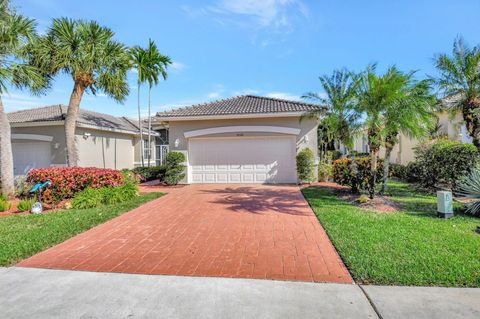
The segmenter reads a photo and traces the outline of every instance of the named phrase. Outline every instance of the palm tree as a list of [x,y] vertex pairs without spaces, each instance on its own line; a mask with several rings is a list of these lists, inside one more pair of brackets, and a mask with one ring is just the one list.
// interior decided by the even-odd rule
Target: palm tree
[[127,80],[127,72],[130,67],[128,51],[124,45],[113,40],[114,34],[110,29],[101,26],[95,21],[74,20],[66,18],[54,19],[52,25],[45,36],[39,38],[35,41],[30,49],[31,53],[31,64],[38,67],[51,77],[61,73],[67,74],[72,77],[74,84],[69,103],[65,124],[65,131],[67,151],[67,165],[72,166],[78,166],[78,156],[75,141],[75,135],[76,123],[82,98],[85,92],[95,94],[101,91],[118,102],[123,102],[128,95],[129,91]]
[[436,103],[436,99],[431,93],[431,81],[427,80],[417,81],[413,78],[415,72],[411,72],[403,75],[403,80],[400,79],[400,85],[403,84],[399,89],[400,94],[398,94],[390,105],[389,104],[383,115],[384,121],[384,136],[385,156],[383,166],[383,176],[382,185],[380,193],[384,194],[386,190],[389,172],[389,167],[392,150],[398,142],[399,134],[403,134],[408,137],[418,139],[429,135],[436,123],[436,119],[433,107]]
[[130,57],[133,68],[137,71],[137,97],[138,119],[138,124],[140,136],[141,162],[143,168],[144,166],[144,149],[143,130],[143,126],[141,118],[140,93],[141,85],[147,81],[147,77],[148,67],[147,59],[148,59],[146,50],[138,46],[136,46],[130,49]]
[[153,40],[149,40],[149,45],[146,51],[147,63],[147,70],[146,79],[149,85],[148,98],[148,143],[150,150],[148,153],[148,166],[150,166],[151,156],[151,92],[153,84],[158,85],[160,75],[165,81],[167,78],[167,67],[172,63],[171,59],[167,56],[161,54]]
[[[382,75],[376,74],[376,64],[368,66],[366,70],[360,75],[360,84],[358,90],[358,110],[363,113],[365,119],[364,124],[367,130],[368,139],[368,143],[370,151],[370,178],[368,190],[370,198],[374,198],[376,190],[376,183],[379,151],[381,146],[385,139],[388,134],[389,144],[393,143],[401,128],[406,130],[405,127],[397,127],[395,120],[397,116],[395,112],[404,113],[399,110],[404,107],[413,98],[411,85],[413,73],[404,73],[398,70],[395,66],[391,67]],[[392,115],[392,120],[387,127],[387,117]]]
[[323,110],[319,111],[314,111],[308,114],[309,117],[324,115],[320,124],[327,135],[344,145],[348,150],[352,150],[353,144],[354,136],[359,127],[359,114],[355,109],[355,94],[359,83],[356,76],[351,72],[345,69],[333,71],[332,75],[323,75],[319,77],[322,88],[326,96],[311,92],[304,95],[303,98],[314,100],[319,102],[327,107],[327,111],[325,115]]
[[16,13],[10,6],[8,0],[0,0],[0,156],[1,188],[2,194],[8,196],[12,194],[14,190],[13,160],[11,142],[11,129],[2,101],[3,94],[7,93],[7,86],[11,85],[18,88],[29,88],[35,93],[40,93],[48,84],[48,80],[38,69],[27,64],[22,63],[27,53],[24,49],[25,45],[35,37],[35,25],[34,21]]
[[452,111],[461,111],[469,134],[473,138],[473,143],[480,152],[480,45],[472,48],[465,44],[462,38],[457,38],[454,42],[452,55],[440,54],[435,57],[435,65],[439,73],[436,83],[443,92],[444,96],[449,98],[449,106]]

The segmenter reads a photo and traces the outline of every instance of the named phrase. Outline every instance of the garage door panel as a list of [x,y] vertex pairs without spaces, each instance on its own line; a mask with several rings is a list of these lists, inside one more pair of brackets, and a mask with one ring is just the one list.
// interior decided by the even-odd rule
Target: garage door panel
[[237,138],[227,139],[223,138],[189,139],[189,163],[191,171],[192,183],[292,183],[296,182],[295,161],[295,137],[264,137],[260,138]]
[[31,169],[38,168],[43,168],[51,166],[51,147],[50,142],[34,141],[30,142],[16,142],[12,143],[12,149],[14,164],[14,175],[24,175],[28,173]]

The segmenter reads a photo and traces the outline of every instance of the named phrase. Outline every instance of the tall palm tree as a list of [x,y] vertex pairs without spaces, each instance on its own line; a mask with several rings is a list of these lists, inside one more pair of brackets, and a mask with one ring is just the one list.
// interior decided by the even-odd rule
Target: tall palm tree
[[8,0],[0,0],[0,172],[1,190],[3,194],[7,196],[12,194],[14,190],[13,160],[11,142],[11,129],[2,101],[3,94],[7,93],[7,86],[11,85],[18,88],[29,88],[35,93],[39,93],[48,86],[48,79],[36,68],[27,64],[23,63],[27,53],[24,49],[25,45],[35,37],[35,25],[34,21],[16,13],[10,6]]
[[150,151],[148,153],[148,166],[150,166],[151,158],[151,91],[153,85],[158,85],[160,75],[165,81],[167,78],[167,67],[172,63],[171,59],[167,56],[161,54],[157,47],[155,43],[150,38],[149,45],[146,51],[147,61],[147,72],[146,79],[149,85],[148,98],[148,143]]
[[38,67],[51,77],[61,73],[71,76],[74,84],[69,103],[65,124],[65,131],[67,151],[67,165],[72,166],[78,166],[78,157],[75,140],[76,123],[82,98],[85,92],[95,94],[101,91],[118,102],[123,102],[128,95],[129,91],[127,80],[127,72],[130,67],[128,51],[124,45],[113,40],[114,34],[110,29],[101,26],[95,21],[74,20],[66,18],[54,19],[52,25],[45,36],[39,37],[30,48],[31,54],[30,64]]
[[473,143],[480,152],[480,45],[471,48],[466,44],[462,38],[457,38],[454,42],[452,54],[450,56],[446,54],[440,54],[435,57],[435,66],[439,73],[436,83],[450,101],[449,105],[452,111],[461,111],[469,134],[473,138]]
[[383,176],[382,185],[380,193],[383,194],[386,190],[389,172],[389,167],[392,150],[398,142],[399,134],[402,134],[408,137],[417,139],[428,136],[437,122],[434,112],[434,106],[436,102],[435,96],[431,94],[431,80],[416,81],[414,78],[414,71],[404,75],[403,86],[398,90],[403,93],[398,95],[386,109],[383,116],[384,120],[384,138],[385,156],[383,166]]
[[[399,129],[395,123],[390,123],[391,127],[387,130],[387,116],[391,115],[394,122],[396,116],[392,115],[396,112],[400,112],[400,110],[412,97],[411,85],[413,73],[404,73],[400,71],[394,66],[390,67],[383,75],[378,75],[376,71],[376,64],[368,66],[366,70],[360,75],[360,84],[358,88],[358,101],[357,106],[359,111],[363,113],[365,121],[364,125],[367,129],[368,141],[370,152],[370,178],[368,190],[370,198],[374,198],[376,190],[378,159],[380,148],[387,134],[390,135],[389,138],[393,139],[399,134],[395,134],[396,129]],[[389,143],[394,142],[390,139]]]
[[140,92],[141,86],[147,81],[148,65],[148,58],[146,50],[138,46],[136,46],[130,49],[130,57],[133,68],[137,71],[137,98],[138,118],[138,122],[140,137],[141,163],[142,167],[144,167],[144,150],[143,129],[142,118],[141,120]]
[[[317,93],[311,92],[304,95],[303,98],[317,101],[327,107],[326,115],[323,111],[314,111],[306,116],[315,116],[324,115],[321,121],[321,125],[326,133],[345,146],[348,150],[352,150],[353,144],[354,136],[359,127],[359,114],[355,109],[355,104],[356,92],[358,84],[357,77],[351,72],[345,69],[333,71],[332,75],[323,75],[319,77],[320,82],[325,95],[321,95]],[[320,112],[323,114],[318,114]]]

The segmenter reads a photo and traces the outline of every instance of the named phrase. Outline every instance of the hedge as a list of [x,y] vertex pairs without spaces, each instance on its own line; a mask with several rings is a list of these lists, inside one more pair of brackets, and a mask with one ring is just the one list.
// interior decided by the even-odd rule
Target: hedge
[[[368,189],[371,173],[370,164],[371,162],[369,157],[360,157],[355,159],[356,173],[354,173],[354,165],[352,165],[352,158],[345,158],[333,161],[333,181],[341,185],[350,186],[353,192],[357,192],[360,190],[366,190]],[[377,181],[380,181],[383,176],[383,161],[379,159],[377,167]]]
[[124,178],[121,172],[117,170],[109,169],[70,167],[54,167],[50,168],[46,168],[34,169],[29,172],[27,176],[27,182],[32,184],[41,183],[48,181],[52,183],[43,195],[42,200],[47,203],[55,203],[65,199],[72,198],[75,194],[84,190],[89,187],[93,188],[110,187],[120,186],[124,184]]
[[297,172],[298,178],[301,183],[311,182],[315,181],[316,176],[315,171],[315,160],[313,152],[309,148],[305,148],[298,153],[296,157],[296,162]]

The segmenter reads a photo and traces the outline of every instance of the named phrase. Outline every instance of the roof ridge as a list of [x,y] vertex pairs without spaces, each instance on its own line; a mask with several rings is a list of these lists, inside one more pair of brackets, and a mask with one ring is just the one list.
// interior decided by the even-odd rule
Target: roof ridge
[[322,105],[314,103],[300,101],[290,100],[282,98],[270,97],[266,96],[250,95],[246,95],[246,96],[254,98],[266,99],[275,101],[279,101],[288,103],[301,104],[315,106],[322,106]]

